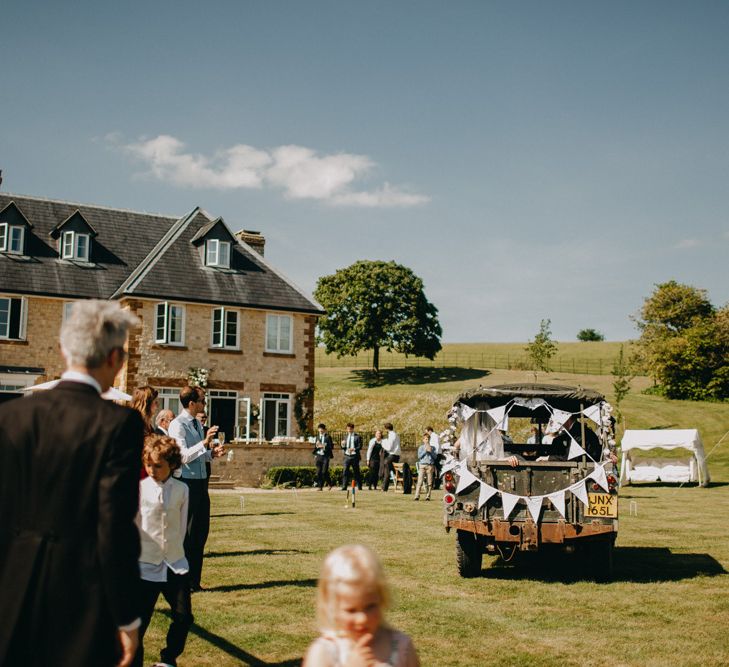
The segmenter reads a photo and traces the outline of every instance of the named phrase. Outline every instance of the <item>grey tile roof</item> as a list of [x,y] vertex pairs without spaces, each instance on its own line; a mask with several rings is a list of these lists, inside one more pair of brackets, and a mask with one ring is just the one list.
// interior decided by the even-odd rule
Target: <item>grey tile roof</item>
[[[68,298],[119,298],[123,295],[313,313],[322,313],[320,305],[296,287],[243,242],[231,248],[231,270],[203,267],[198,248],[191,241],[204,227],[213,228],[212,220],[199,208],[180,218],[0,193],[0,212],[13,200],[34,227],[26,232],[26,258],[0,253],[0,290],[12,293],[46,295]],[[59,260],[57,242],[50,237],[51,230],[72,215],[77,209],[97,233],[92,243],[91,261],[87,263]]]

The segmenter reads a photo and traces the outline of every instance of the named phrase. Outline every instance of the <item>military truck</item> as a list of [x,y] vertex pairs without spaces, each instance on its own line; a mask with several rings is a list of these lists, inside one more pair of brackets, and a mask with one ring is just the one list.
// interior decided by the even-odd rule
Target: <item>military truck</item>
[[[463,578],[480,575],[484,553],[510,561],[527,552],[542,554],[548,550],[574,553],[587,564],[589,573],[598,581],[611,578],[614,545],[618,528],[618,477],[609,405],[598,392],[578,387],[536,384],[484,386],[461,394],[455,402],[453,412],[464,418],[460,436],[455,445],[456,456],[444,468],[444,524],[446,531],[456,530],[456,567]],[[588,422],[596,424],[596,432],[590,429]]]

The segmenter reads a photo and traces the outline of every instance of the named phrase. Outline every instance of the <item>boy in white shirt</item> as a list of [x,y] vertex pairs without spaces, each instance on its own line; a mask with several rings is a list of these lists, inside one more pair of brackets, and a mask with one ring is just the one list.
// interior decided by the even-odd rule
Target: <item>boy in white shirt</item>
[[141,542],[139,564],[142,589],[140,640],[134,666],[139,667],[143,665],[143,637],[151,619],[160,592],[170,605],[172,621],[168,632],[166,645],[160,653],[160,660],[154,667],[176,667],[176,660],[183,652],[188,632],[193,621],[188,562],[185,556],[183,544],[186,529],[189,499],[189,490],[186,484],[173,477],[172,473],[183,464],[179,447],[173,438],[160,435],[149,435],[145,440],[142,458],[148,477],[140,481],[140,504],[137,521]]

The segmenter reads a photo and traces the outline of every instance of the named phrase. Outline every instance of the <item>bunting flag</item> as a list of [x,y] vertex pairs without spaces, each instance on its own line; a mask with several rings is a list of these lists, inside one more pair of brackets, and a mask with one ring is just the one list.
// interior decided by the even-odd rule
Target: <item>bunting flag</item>
[[515,405],[525,407],[533,411],[534,410],[542,406],[546,406],[549,407],[545,400],[540,398],[515,398],[513,401]]
[[503,510],[503,516],[504,520],[508,520],[508,518],[515,506],[519,501],[521,497],[517,495],[507,493],[502,491],[501,494],[502,498]]
[[574,459],[586,454],[586,450],[570,435],[571,442],[570,447],[567,458],[570,460]]
[[450,471],[458,467],[459,463],[455,458],[453,458],[444,464],[441,469],[441,476]]
[[456,490],[456,494],[459,494],[469,486],[475,482],[481,481],[472,473],[467,468],[466,461],[463,461],[459,469],[459,481]]
[[475,409],[460,402],[459,406],[460,410],[460,416],[463,421],[467,421],[476,411]]
[[529,511],[535,523],[538,523],[542,505],[542,501],[545,496],[535,496],[533,497],[526,497],[525,500]]
[[607,492],[609,491],[606,474],[603,465],[596,465],[592,473],[587,476],[592,479]]
[[565,490],[560,491],[549,495],[547,497],[551,502],[555,508],[560,514],[565,519]]
[[569,489],[586,507],[588,504],[588,498],[584,480],[581,481],[569,487]]
[[601,425],[601,409],[600,405],[593,405],[583,410],[582,414],[599,426]]
[[506,408],[507,406],[506,405],[486,410],[486,413],[495,421],[497,428],[504,430],[508,430],[508,420]]
[[497,493],[497,489],[486,484],[482,482],[480,486],[479,498],[478,503],[478,509],[480,509],[491,497]]

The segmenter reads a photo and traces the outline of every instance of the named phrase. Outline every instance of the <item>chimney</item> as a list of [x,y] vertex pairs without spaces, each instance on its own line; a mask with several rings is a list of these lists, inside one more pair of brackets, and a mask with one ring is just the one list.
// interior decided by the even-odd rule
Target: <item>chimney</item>
[[259,231],[245,230],[240,230],[234,233],[236,238],[244,242],[253,248],[256,252],[262,256],[264,256],[265,239]]

